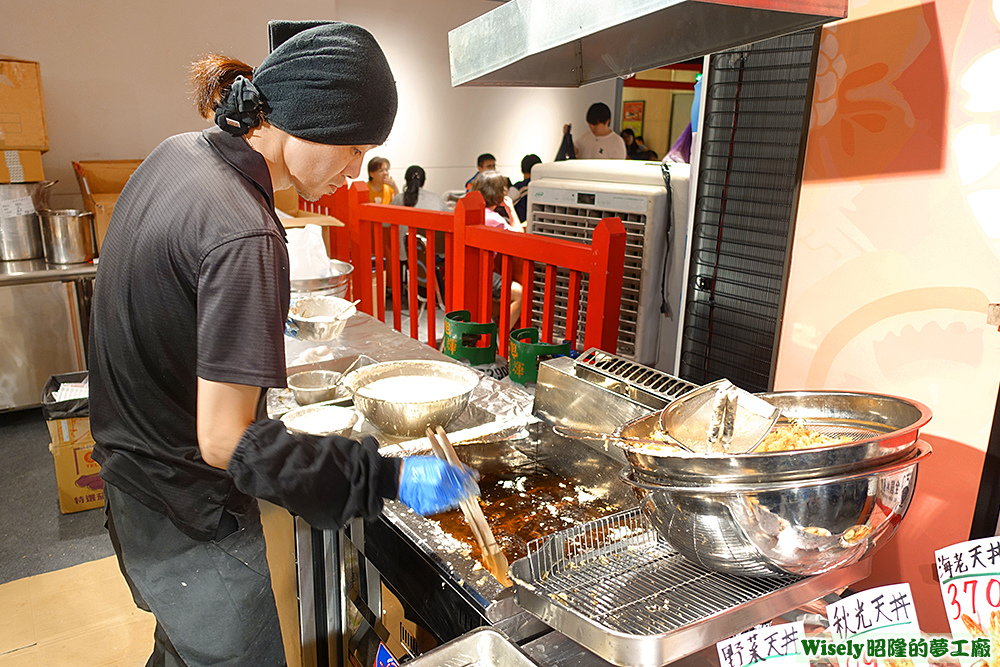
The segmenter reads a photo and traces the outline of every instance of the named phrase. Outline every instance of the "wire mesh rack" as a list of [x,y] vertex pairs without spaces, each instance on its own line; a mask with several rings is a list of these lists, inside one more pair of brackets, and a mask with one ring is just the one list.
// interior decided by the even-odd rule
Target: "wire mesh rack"
[[743,577],[714,572],[684,558],[650,527],[639,509],[633,509],[532,541],[528,546],[528,555],[511,566],[517,603],[554,628],[616,665],[661,665],[694,652],[756,624],[796,608],[864,576],[843,570],[808,578],[789,575],[770,578]]
[[554,602],[561,603],[614,630],[625,633],[646,635],[668,632],[785,586],[800,578],[791,576],[768,580],[741,578],[708,571],[684,558],[649,527],[638,509],[612,516],[532,542],[527,549],[535,588]]

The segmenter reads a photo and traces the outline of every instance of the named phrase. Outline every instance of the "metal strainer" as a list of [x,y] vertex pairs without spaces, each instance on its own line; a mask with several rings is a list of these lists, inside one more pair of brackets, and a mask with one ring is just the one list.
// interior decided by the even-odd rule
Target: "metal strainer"
[[728,380],[722,379],[687,392],[669,404],[660,414],[660,429],[667,436],[692,452],[706,454],[740,454],[753,450],[770,431],[781,415],[781,411],[766,401],[735,386]]

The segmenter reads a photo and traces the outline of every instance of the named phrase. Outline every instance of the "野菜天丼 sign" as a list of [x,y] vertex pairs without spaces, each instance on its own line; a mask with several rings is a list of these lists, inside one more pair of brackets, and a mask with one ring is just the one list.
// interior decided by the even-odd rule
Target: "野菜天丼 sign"
[[805,636],[804,624],[801,620],[796,622],[755,628],[716,644],[721,667],[747,667],[766,661],[769,667],[791,667],[801,660],[801,639]]

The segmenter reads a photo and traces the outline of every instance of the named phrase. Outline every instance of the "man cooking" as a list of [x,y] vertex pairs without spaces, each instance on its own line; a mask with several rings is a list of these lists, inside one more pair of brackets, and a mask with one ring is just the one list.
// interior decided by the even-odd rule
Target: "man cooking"
[[265,419],[263,398],[268,387],[285,387],[284,326],[290,295],[285,233],[274,212],[273,191],[293,186],[303,198],[314,200],[358,176],[365,153],[386,140],[398,108],[395,82],[381,48],[366,30],[348,23],[270,24],[273,50],[256,70],[236,60],[210,55],[193,67],[201,113],[214,116],[218,128],[168,138],[141,164],[120,195],[105,239],[95,285],[90,345],[91,425],[104,481],[108,529],[122,570],[138,606],[153,612],[157,622],[151,665],[281,665],[284,657],[256,497],[279,504],[319,528],[336,528],[352,517],[375,518],[385,498],[396,498],[425,515],[450,508],[476,490],[468,471],[428,457],[381,458],[376,441],[289,434],[280,421]]

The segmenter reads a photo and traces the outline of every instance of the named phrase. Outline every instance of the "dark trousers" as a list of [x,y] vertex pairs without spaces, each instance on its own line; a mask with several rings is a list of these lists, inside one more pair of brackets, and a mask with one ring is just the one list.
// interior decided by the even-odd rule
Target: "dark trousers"
[[154,650],[146,666],[243,666],[266,667],[286,664],[274,597],[272,592],[259,509],[234,518],[235,530],[215,541],[197,541],[183,533],[164,515],[152,510],[114,486],[105,484],[107,526],[120,566],[137,606],[155,615]]

